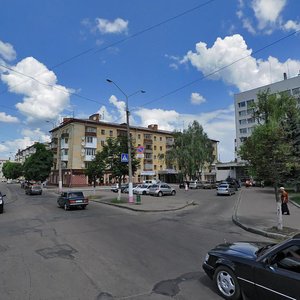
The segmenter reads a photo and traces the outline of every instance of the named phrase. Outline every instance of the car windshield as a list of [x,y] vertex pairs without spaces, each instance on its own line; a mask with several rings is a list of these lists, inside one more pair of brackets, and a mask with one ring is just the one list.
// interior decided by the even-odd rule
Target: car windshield
[[154,184],[150,187],[153,188],[158,188],[158,185],[156,184]]
[[277,244],[272,243],[274,244],[269,244],[262,247],[257,250],[255,254],[258,256],[256,257],[259,257],[263,255],[266,251],[275,245]]
[[142,185],[138,188],[148,188],[150,186],[148,185]]

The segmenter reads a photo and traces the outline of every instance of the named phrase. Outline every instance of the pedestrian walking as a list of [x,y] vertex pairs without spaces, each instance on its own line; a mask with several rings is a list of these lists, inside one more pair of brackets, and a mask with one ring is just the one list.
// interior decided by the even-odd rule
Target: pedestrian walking
[[280,190],[279,188],[281,195],[281,206],[282,214],[285,215],[290,215],[290,214],[288,206],[288,193],[285,189],[284,187],[280,187]]
[[188,191],[189,187],[187,182],[185,182],[185,191]]

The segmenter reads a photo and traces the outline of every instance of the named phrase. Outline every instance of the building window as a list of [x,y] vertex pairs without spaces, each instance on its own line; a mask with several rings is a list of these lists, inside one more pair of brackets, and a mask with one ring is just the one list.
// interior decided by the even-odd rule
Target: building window
[[158,149],[157,148],[156,144],[155,146],[154,144],[154,150]]
[[254,131],[254,127],[249,127],[248,129],[248,133],[252,133]]
[[241,119],[243,120],[239,120],[239,124],[242,125],[247,123],[247,120],[245,119]]
[[162,141],[162,137],[160,137],[160,141]]
[[243,110],[239,112],[239,116],[246,116],[247,112],[246,110]]
[[247,107],[252,106],[254,103],[254,99],[250,99],[252,100],[248,100],[247,103]]
[[160,146],[160,151],[162,151],[162,146]]
[[256,123],[255,122],[255,118],[251,117],[253,118],[248,118],[247,120],[248,124]]
[[154,155],[154,159],[158,158],[156,157],[158,156]]
[[105,141],[101,140],[100,144],[102,145],[100,146],[104,146],[105,145]]
[[154,141],[156,141],[156,136],[154,136]]
[[247,139],[247,137],[241,137],[240,140],[241,142],[245,142]]
[[151,139],[151,135],[149,134],[144,134],[144,138],[147,139]]
[[160,165],[160,170],[162,170],[162,165]]
[[241,128],[240,131],[241,134],[243,134],[247,133],[247,128]]
[[109,132],[109,136],[112,137],[113,135],[113,130],[110,130]]
[[95,155],[96,149],[92,148],[86,148],[85,151],[85,155],[90,156],[91,156]]
[[146,153],[145,156],[146,159],[152,159],[152,154],[150,153]]
[[245,101],[241,102],[239,102],[238,105],[239,108],[243,107],[247,106],[246,105]]
[[158,169],[157,168],[156,164],[155,166],[154,164],[154,170]]
[[141,139],[141,135],[139,133],[138,135],[138,139]]
[[67,144],[68,144],[68,138],[64,138],[64,143]]
[[63,149],[63,155],[66,156],[68,155],[68,149]]
[[105,135],[105,130],[103,129],[101,129],[101,135]]
[[86,143],[93,143],[93,137],[87,136],[86,139]]
[[250,108],[252,109],[247,109],[247,114],[250,115],[248,114],[253,114],[254,112],[254,108]]
[[96,133],[97,131],[98,130],[94,127],[86,127],[86,132],[92,132]]

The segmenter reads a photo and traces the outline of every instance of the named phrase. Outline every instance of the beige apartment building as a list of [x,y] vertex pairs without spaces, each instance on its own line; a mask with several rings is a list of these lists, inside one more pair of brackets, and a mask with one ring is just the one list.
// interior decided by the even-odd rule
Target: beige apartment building
[[[93,114],[88,120],[72,118],[64,118],[63,122],[57,127],[52,129],[50,132],[52,136],[52,149],[54,153],[54,165],[49,178],[49,184],[57,184],[59,180],[59,170],[58,166],[59,162],[57,155],[60,148],[61,156],[61,169],[63,186],[82,186],[88,184],[88,179],[85,175],[84,172],[88,165],[93,159],[97,151],[101,151],[107,139],[111,137],[126,136],[127,132],[126,124],[107,123],[100,120],[99,114]],[[178,171],[175,166],[167,166],[163,157],[166,152],[173,146],[174,142],[173,133],[169,131],[159,130],[158,125],[150,125],[147,127],[138,127],[130,126],[130,132],[133,145],[137,150],[144,149],[141,154],[140,150],[135,153],[140,161],[140,166],[133,178],[133,182],[141,182],[144,180],[155,179],[172,183],[177,183]],[[206,171],[202,174],[205,176],[215,176],[215,171],[213,166],[208,166]],[[104,177],[102,184],[109,184],[113,183],[113,179],[108,172]],[[214,147],[214,157],[217,158],[217,141],[213,141]]]

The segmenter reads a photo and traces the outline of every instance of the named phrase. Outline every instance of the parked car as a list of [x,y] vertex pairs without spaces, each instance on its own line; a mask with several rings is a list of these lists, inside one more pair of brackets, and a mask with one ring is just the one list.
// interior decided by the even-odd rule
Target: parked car
[[207,182],[203,182],[203,187],[201,188],[206,189],[215,189],[217,188],[217,184],[214,182],[213,182],[205,181]]
[[69,192],[64,192],[58,197],[57,201],[58,207],[62,207],[66,210],[70,210],[69,209],[74,207],[78,208],[79,207],[83,209],[87,208],[86,207],[89,203],[88,198],[84,197],[84,195],[82,191],[73,191]]
[[234,185],[227,183],[221,183],[217,188],[217,195],[230,195],[235,194],[236,189]]
[[152,185],[153,184],[141,184],[143,185],[139,185],[133,189],[133,193],[136,194],[145,195],[149,194],[149,190]]
[[0,191],[0,214],[2,214],[4,210],[4,199],[2,198],[6,197],[6,195],[1,193]]
[[[111,186],[111,191],[115,192],[116,193],[118,192],[119,186],[118,184]],[[128,184],[122,184],[121,187],[121,193],[125,192],[124,191],[124,189],[128,188]]]
[[27,186],[25,189],[25,194],[30,195],[42,195],[42,189],[40,185],[29,185],[31,186]]
[[206,273],[213,281],[220,295],[227,299],[260,299],[299,299],[300,291],[300,233],[293,237],[277,244],[273,243],[259,242],[240,242],[220,244],[208,252],[203,263],[203,268]]
[[149,189],[149,195],[158,196],[160,197],[164,195],[176,195],[176,191],[172,187],[165,183],[159,183],[157,184],[153,184]]
[[190,189],[198,189],[203,188],[203,183],[200,181],[197,180],[193,181],[189,181],[188,186]]

